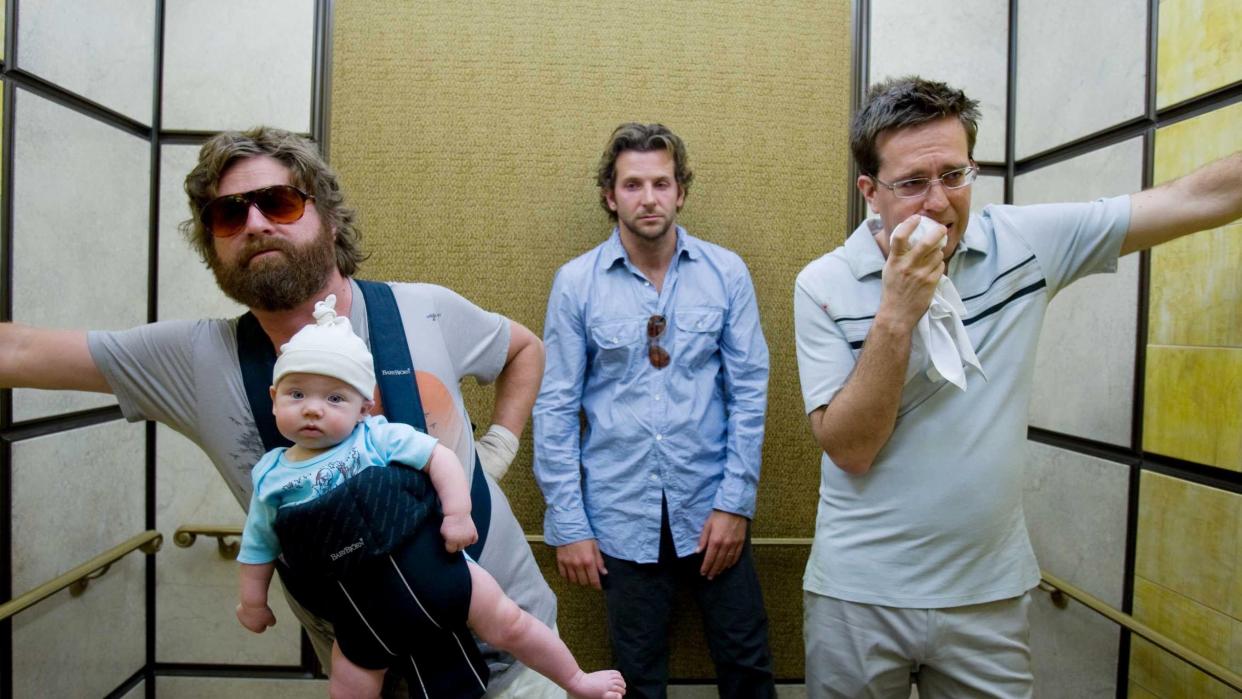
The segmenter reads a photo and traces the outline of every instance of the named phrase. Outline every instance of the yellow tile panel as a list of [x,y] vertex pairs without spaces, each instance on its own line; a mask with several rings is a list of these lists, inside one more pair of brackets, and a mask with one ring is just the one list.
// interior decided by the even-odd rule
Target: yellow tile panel
[[1159,7],[1157,70],[1157,106],[1162,107],[1177,103],[1242,79],[1242,16],[1236,0],[1161,0]]
[[1233,690],[1225,684],[1138,636],[1133,636],[1129,675],[1130,699],[1153,697],[1157,699],[1242,699],[1242,693]]
[[1148,341],[1153,344],[1242,348],[1242,271],[1242,223],[1235,223],[1225,227],[1188,236],[1152,249],[1149,294],[1149,326]]
[[[1221,229],[1199,233],[1153,249],[1148,341],[1157,344],[1242,347],[1242,276],[1236,271],[1242,267],[1242,224],[1236,222]],[[1180,177],[1198,168],[1242,149],[1242,106],[1240,102],[1158,130],[1155,139],[1153,181],[1158,184]],[[1161,16],[1172,0],[1166,0],[1161,6]],[[1177,0],[1174,5],[1187,4]]]
[[[1235,563],[1235,569],[1232,578],[1232,590],[1229,597],[1232,602],[1232,608],[1228,611],[1234,620],[1242,622],[1242,505],[1238,505],[1235,512],[1234,542],[1235,552],[1233,559]],[[1235,629],[1235,658],[1242,663],[1242,625]]]
[[[1237,621],[1138,576],[1135,581],[1134,617],[1211,660],[1238,672],[1239,666],[1231,664],[1232,634]],[[1242,699],[1242,695],[1149,642],[1134,636],[1129,674],[1132,684],[1137,684],[1158,697],[1190,697],[1210,699],[1223,698]]]
[[1232,641],[1230,655],[1230,661],[1228,666],[1236,672],[1242,673],[1242,639],[1242,621],[1236,619],[1232,619]]
[[1242,149],[1242,132],[1236,125],[1242,121],[1242,101],[1163,128],[1156,131],[1153,177],[1154,183],[1159,184],[1186,174],[1202,166]]
[[1149,345],[1147,349],[1144,405],[1143,448],[1147,451],[1236,471],[1242,471],[1242,349]]
[[1236,576],[1242,573],[1238,558],[1238,518],[1242,516],[1242,496],[1233,493],[1146,471],[1141,477],[1136,548],[1135,571],[1137,575],[1219,613],[1238,619],[1242,616],[1242,601],[1232,594],[1237,587]]

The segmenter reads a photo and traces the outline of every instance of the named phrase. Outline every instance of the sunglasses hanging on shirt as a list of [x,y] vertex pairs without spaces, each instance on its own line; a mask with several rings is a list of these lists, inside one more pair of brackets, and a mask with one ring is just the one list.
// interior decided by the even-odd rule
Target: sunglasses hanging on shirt
[[657,314],[650,317],[647,324],[648,348],[648,357],[651,365],[657,369],[664,369],[669,363],[671,358],[668,352],[660,344],[660,339],[667,327],[666,318],[662,315]]

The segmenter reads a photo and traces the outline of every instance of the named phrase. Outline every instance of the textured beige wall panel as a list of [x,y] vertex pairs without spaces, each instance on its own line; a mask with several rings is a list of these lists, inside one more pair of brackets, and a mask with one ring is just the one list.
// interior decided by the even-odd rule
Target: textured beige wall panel
[[[793,279],[802,266],[842,242],[846,217],[850,67],[849,2],[714,2],[602,4],[587,2],[378,3],[353,1],[335,4],[330,144],[332,160],[362,217],[367,248],[373,253],[361,276],[441,283],[542,333],[547,294],[557,267],[605,238],[610,226],[593,183],[594,166],[612,129],[621,121],[662,121],[686,140],[696,177],[679,220],[692,233],[737,251],[751,267],[773,362],[763,472],[754,532],[757,536],[811,536],[817,498],[818,462],[801,407],[794,354],[791,305]],[[784,678],[801,676],[799,580],[806,551],[798,548],[778,580],[763,572],[774,635],[799,641],[778,646],[777,670]],[[562,630],[588,666],[606,662],[604,646],[587,639],[603,630],[601,607],[586,591],[559,588]],[[504,486],[528,532],[541,532],[542,500],[530,474],[530,433]],[[481,424],[490,413],[490,391],[469,391],[470,411]],[[710,667],[702,657],[689,665],[674,659],[674,676],[709,676]]]

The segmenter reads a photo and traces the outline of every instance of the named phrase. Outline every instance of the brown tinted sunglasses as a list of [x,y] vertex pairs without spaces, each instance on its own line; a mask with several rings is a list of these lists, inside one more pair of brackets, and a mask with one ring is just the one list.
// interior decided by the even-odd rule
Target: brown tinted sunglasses
[[670,354],[659,343],[660,338],[665,332],[667,325],[665,317],[659,314],[650,316],[647,325],[648,347],[648,357],[652,366],[658,369],[664,369],[670,362]]
[[206,205],[201,212],[201,222],[215,237],[224,238],[234,236],[244,228],[252,205],[257,206],[262,214],[275,224],[287,224],[296,222],[304,215],[305,202],[315,198],[290,185],[277,185],[240,193],[218,197]]

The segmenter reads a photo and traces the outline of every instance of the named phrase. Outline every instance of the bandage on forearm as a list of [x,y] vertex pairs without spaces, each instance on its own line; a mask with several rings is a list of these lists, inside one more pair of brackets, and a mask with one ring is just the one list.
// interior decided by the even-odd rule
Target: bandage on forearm
[[506,428],[498,424],[492,424],[484,435],[477,441],[476,448],[482,468],[496,481],[500,481],[508,471],[511,463],[515,457],[519,446],[519,439]]

